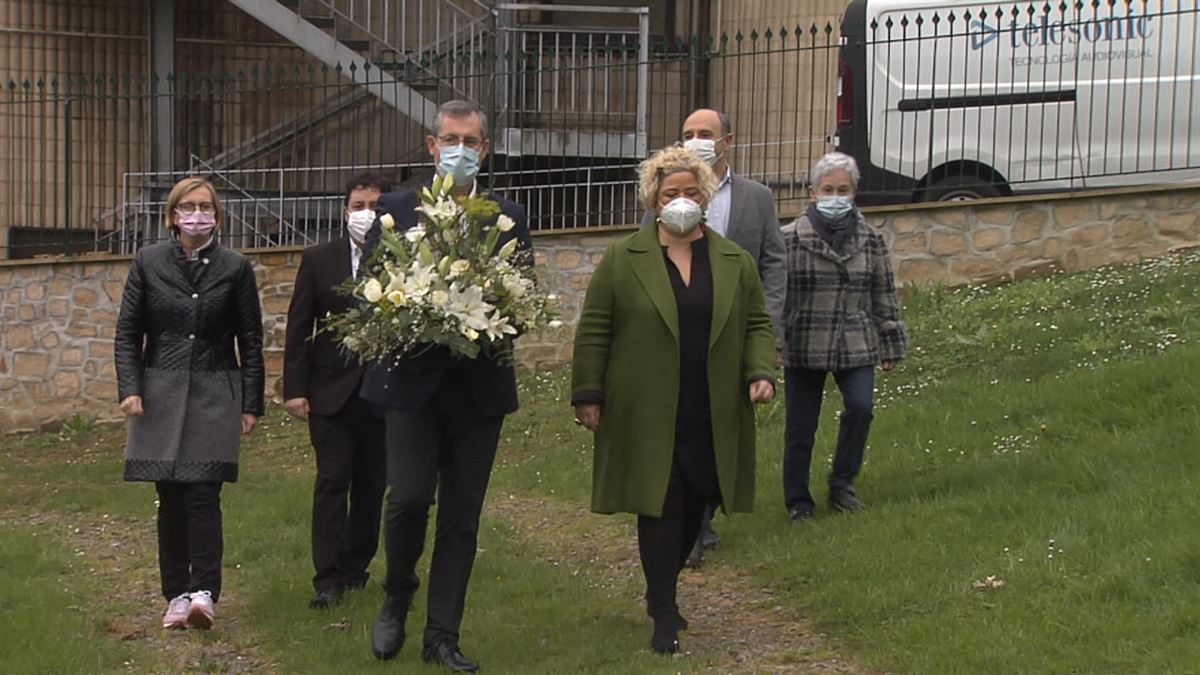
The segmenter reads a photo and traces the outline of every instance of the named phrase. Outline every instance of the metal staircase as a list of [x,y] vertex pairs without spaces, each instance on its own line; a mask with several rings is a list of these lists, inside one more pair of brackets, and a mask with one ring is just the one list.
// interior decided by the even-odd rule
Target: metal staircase
[[[427,129],[432,122],[438,104],[423,93],[445,86],[455,90],[455,85],[428,67],[429,55],[484,35],[490,31],[485,30],[490,14],[470,14],[457,2],[401,2],[401,16],[389,15],[389,8],[398,4],[385,2],[353,2],[329,0],[230,0],[231,3],[290,41],[321,62],[355,78],[371,94]],[[453,30],[435,32],[427,44],[410,42],[405,13],[411,4],[421,15],[426,5],[451,14]],[[480,2],[471,5],[487,10]]]

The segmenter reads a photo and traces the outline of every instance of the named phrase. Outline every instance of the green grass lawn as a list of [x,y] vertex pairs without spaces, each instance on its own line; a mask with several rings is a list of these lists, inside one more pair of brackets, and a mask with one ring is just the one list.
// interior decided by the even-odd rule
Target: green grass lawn
[[[1200,472],[1200,252],[1146,263],[995,287],[912,289],[904,304],[912,335],[910,360],[879,380],[876,419],[859,491],[869,510],[847,517],[821,510],[805,528],[790,528],[781,504],[782,401],[760,408],[758,509],[751,515],[716,519],[725,542],[709,558],[701,578],[716,587],[739,575],[773,594],[773,601],[826,636],[830,652],[856,669],[911,673],[1200,673],[1200,502],[1195,495]],[[419,663],[415,639],[392,664],[380,665],[368,655],[367,634],[382,593],[375,583],[330,613],[310,612],[308,532],[312,460],[303,428],[274,408],[243,452],[243,481],[226,487],[226,593],[214,632],[165,634],[154,628],[163,608],[157,593],[152,487],[120,483],[122,430],[75,423],[58,433],[0,439],[0,670],[13,673],[116,672],[438,672]],[[555,508],[543,529],[498,514],[485,521],[463,634],[464,649],[493,673],[662,673],[734,670],[726,656],[684,634],[698,654],[670,661],[647,653],[649,623],[642,612],[637,578],[604,577],[584,553],[572,556],[572,537],[587,534],[629,543],[630,519],[598,519],[613,526],[597,534],[597,519],[586,515],[590,486],[590,438],[571,423],[565,371],[525,376],[522,410],[508,419],[491,497],[544,500]],[[830,385],[812,482],[820,499],[840,401]],[[409,622],[410,639],[419,635],[423,596]],[[754,608],[729,609],[731,631]],[[540,543],[563,553],[555,560],[538,553]]]

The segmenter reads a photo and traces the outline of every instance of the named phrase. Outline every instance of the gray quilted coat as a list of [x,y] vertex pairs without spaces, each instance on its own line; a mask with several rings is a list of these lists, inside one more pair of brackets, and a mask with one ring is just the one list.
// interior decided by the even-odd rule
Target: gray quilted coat
[[200,251],[197,260],[189,261],[178,240],[148,246],[136,253],[125,284],[115,339],[115,355],[120,401],[133,394],[142,396],[144,415],[129,418],[124,477],[128,481],[232,482],[237,480],[242,413],[264,414],[264,374],[261,309],[252,265],[246,257],[215,242]]

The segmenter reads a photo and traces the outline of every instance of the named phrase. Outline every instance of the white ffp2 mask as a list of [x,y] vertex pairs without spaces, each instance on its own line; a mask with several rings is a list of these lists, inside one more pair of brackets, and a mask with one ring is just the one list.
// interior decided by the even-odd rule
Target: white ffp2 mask
[[680,235],[686,234],[695,228],[701,221],[704,214],[699,204],[687,197],[678,197],[669,202],[660,211],[659,218],[670,231]]

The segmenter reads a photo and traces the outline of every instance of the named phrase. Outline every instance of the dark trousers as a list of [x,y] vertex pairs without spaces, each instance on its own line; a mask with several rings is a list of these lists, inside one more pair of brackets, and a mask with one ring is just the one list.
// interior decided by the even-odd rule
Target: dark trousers
[[661,517],[638,516],[637,523],[639,552],[646,583],[647,613],[657,620],[673,618],[678,609],[676,597],[678,576],[698,535],[702,518],[709,503],[709,497],[699,494],[691,488],[677,468],[673,465]]
[[315,571],[313,586],[318,591],[364,586],[368,578],[367,568],[378,548],[382,501],[386,485],[383,420],[374,415],[368,403],[353,395],[335,415],[309,415],[310,438],[316,454],[316,475],[312,511],[312,555]]
[[159,500],[157,526],[160,571],[163,596],[169,600],[186,593],[204,590],[211,592],[213,601],[218,601],[221,589],[221,565],[223,553],[222,516],[220,505],[221,482],[185,483],[169,481],[160,481],[155,483]]
[[[814,500],[809,488],[810,467],[827,372],[800,368],[785,368],[786,416],[783,483],[785,504],[789,512],[814,510]],[[854,480],[861,468],[873,413],[874,367],[868,366],[833,373],[844,403],[832,469],[828,481],[830,492],[852,490]]]
[[384,586],[389,595],[409,601],[420,583],[414,569],[424,549],[429,509],[436,494],[439,500],[434,545],[428,581],[427,617],[423,640],[425,647],[447,640],[457,644],[468,584],[476,554],[479,520],[504,417],[485,417],[466,407],[450,411],[431,403],[418,410],[387,409],[385,416],[386,423],[388,492],[385,521],[385,543],[387,555],[387,578]]

